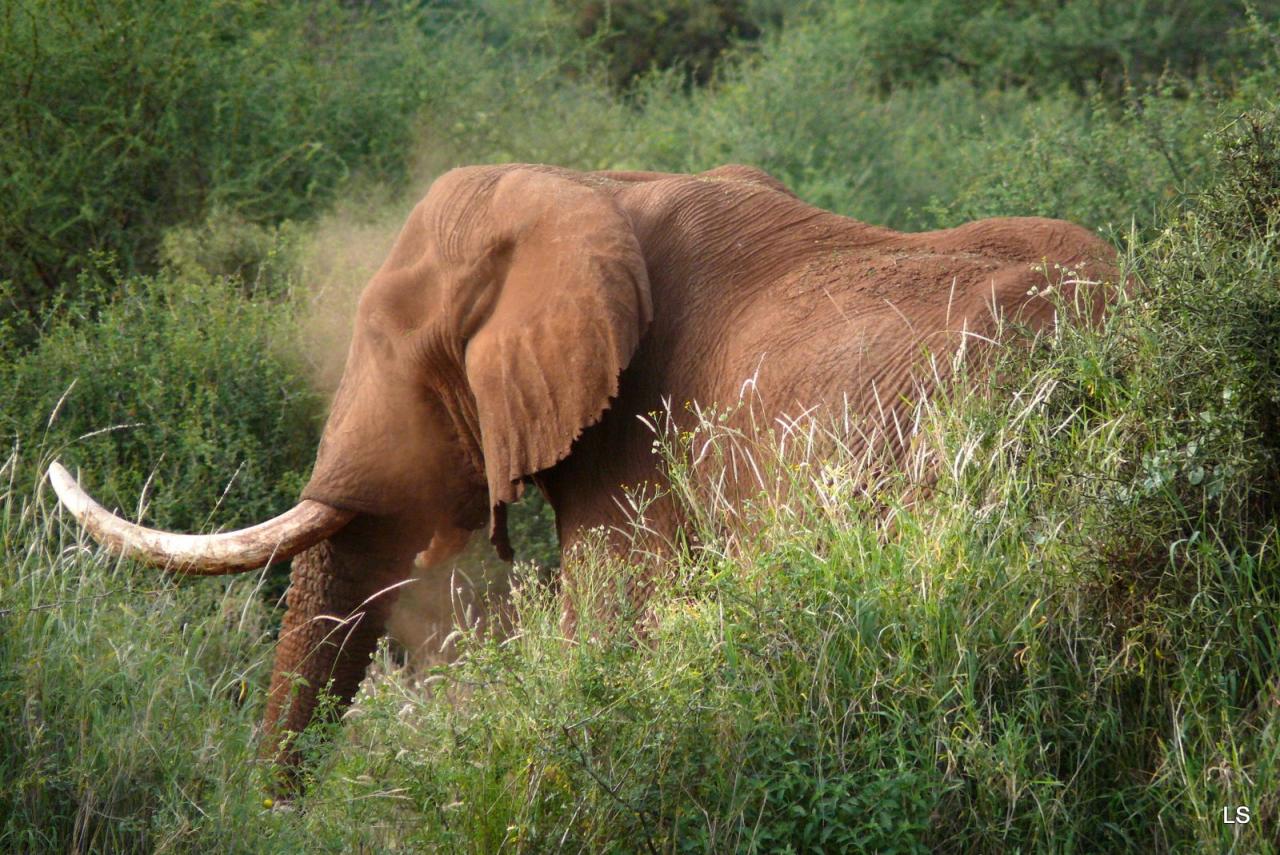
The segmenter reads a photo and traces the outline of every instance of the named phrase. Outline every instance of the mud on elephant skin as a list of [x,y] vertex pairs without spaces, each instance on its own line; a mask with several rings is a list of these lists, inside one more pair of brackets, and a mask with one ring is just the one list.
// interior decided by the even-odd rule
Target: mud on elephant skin
[[[295,557],[265,719],[264,750],[287,765],[297,760],[287,737],[309,724],[321,686],[349,701],[385,628],[394,594],[377,595],[406,578],[416,554],[429,549],[438,561],[483,527],[502,557],[509,557],[504,509],[534,483],[553,507],[563,550],[590,528],[624,526],[620,484],[663,483],[649,431],[636,416],[662,409],[664,400],[716,406],[736,401],[744,378],[755,376],[759,406],[771,416],[846,405],[870,417],[891,418],[947,377],[919,378],[913,370],[926,348],[944,367],[965,341],[981,342],[995,334],[1002,316],[1036,329],[1055,320],[1055,303],[1043,296],[1047,270],[1071,269],[1078,276],[1057,285],[1069,302],[1080,282],[1106,283],[1116,277],[1113,248],[1079,226],[1041,218],[989,219],[946,230],[908,235],[812,208],[758,169],[731,165],[697,175],[625,172],[582,173],[535,164],[457,168],[438,179],[411,213],[388,258],[361,294],[347,364],[324,431],[312,476],[296,509],[252,529],[205,537],[171,535],[135,527],[100,508],[55,463],[52,479],[67,506],[105,545],[178,572],[225,573]],[[649,524],[670,535],[681,525],[674,507],[650,508]],[[1106,284],[1083,300],[1090,315],[1102,311]]]

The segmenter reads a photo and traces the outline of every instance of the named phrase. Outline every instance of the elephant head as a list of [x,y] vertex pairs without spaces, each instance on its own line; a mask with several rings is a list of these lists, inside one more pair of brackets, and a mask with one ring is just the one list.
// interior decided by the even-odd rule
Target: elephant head
[[[58,463],[51,468],[52,482],[66,506],[98,540],[120,552],[184,573],[215,574],[236,572],[295,558],[266,715],[266,737],[274,752],[284,733],[300,731],[311,719],[318,691],[327,685],[344,702],[354,694],[394,598],[386,591],[408,575],[415,554],[433,545],[465,542],[457,533],[486,525],[500,554],[509,559],[502,507],[519,496],[526,478],[566,457],[575,438],[602,415],[652,315],[646,266],[628,216],[608,195],[550,169],[463,168],[439,178],[408,219],[389,257],[367,286],[360,300],[346,368],[333,402],[312,475],[297,506],[278,518],[242,531],[206,536],[175,535],[141,528],[111,515],[91,500]],[[286,745],[279,757],[293,759]]]
[[297,759],[286,738],[311,721],[319,693],[327,684],[343,703],[352,697],[386,622],[396,584],[408,576],[414,554],[429,548],[437,560],[466,541],[465,532],[485,527],[500,554],[509,558],[503,512],[531,478],[548,494],[563,544],[588,527],[618,522],[618,488],[656,476],[651,436],[637,420],[665,401],[720,404],[738,397],[744,378],[753,377],[776,414],[825,403],[893,411],[910,393],[910,366],[924,345],[938,352],[966,337],[990,334],[992,315],[1009,311],[1034,324],[1053,317],[1052,303],[1033,296],[1047,262],[1077,267],[1096,280],[1110,271],[1111,248],[1081,228],[1049,219],[990,220],[947,231],[908,236],[808,207],[768,175],[745,167],[724,167],[695,177],[642,173],[574,173],[547,166],[459,168],[439,178],[410,216],[389,257],[362,293],[344,374],[333,402],[310,481],[293,511],[240,532],[198,537],[147,530],[118,519],[93,502],[57,463],[50,474],[65,505],[99,540],[120,551],[180,572],[226,574],[293,557],[293,570],[265,719],[265,750],[286,763]]

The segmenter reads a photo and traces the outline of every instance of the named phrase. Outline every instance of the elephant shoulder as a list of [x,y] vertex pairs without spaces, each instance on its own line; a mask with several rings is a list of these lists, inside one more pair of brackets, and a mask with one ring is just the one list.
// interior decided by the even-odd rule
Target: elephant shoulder
[[783,182],[758,168],[741,164],[726,164],[704,172],[697,174],[697,179],[715,181],[731,181],[756,185],[779,192],[796,199],[796,196]]
[[632,184],[671,180],[683,180],[692,179],[705,182],[733,182],[761,187],[776,191],[793,198],[797,198],[793,192],[782,182],[759,168],[741,164],[726,164],[713,169],[692,175],[677,173],[625,170],[608,170],[580,174],[586,183],[602,182]]

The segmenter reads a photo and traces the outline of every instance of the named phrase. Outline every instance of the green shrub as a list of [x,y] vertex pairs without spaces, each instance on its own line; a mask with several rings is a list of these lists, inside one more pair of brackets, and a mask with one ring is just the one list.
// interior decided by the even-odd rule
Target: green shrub
[[324,3],[183,2],[163,4],[119,0],[89,5],[62,1],[16,6],[0,18],[0,91],[6,120],[0,127],[0,267],[13,286],[12,305],[30,312],[75,286],[75,275],[97,250],[113,252],[125,272],[154,269],[156,245],[167,227],[199,221],[214,208],[231,210],[255,223],[309,215],[325,206],[353,170],[388,179],[402,177],[415,111],[428,99],[435,80],[426,68],[433,61],[409,15]]
[[665,0],[659,3],[630,0],[560,0],[572,16],[579,37],[595,39],[607,58],[609,80],[615,89],[625,92],[641,74],[654,70],[677,70],[687,87],[706,83],[711,79],[718,57],[736,42],[756,39],[761,35],[760,23],[751,18],[745,0],[719,0],[710,3],[685,0]]
[[[96,282],[83,275],[84,297],[60,303],[48,316],[42,337],[32,349],[1,348],[0,384],[7,392],[0,406],[0,434],[26,450],[43,448],[83,475],[86,487],[106,504],[135,517],[145,497],[148,522],[164,528],[193,531],[258,522],[292,505],[305,481],[317,443],[319,403],[290,352],[293,341],[291,310],[277,298],[246,298],[237,279],[213,279],[191,284],[167,274],[119,279],[108,267]],[[34,482],[33,473],[23,472],[21,480]],[[24,452],[25,464],[38,462]]]
[[[1245,246],[1260,244],[1265,248],[1280,232],[1280,128],[1264,114],[1255,111],[1242,114],[1232,125],[1225,136],[1223,173],[1221,181],[1208,192],[1204,208],[1209,223],[1221,240],[1234,241]],[[1249,345],[1266,343],[1250,339]]]
[[290,221],[278,227],[250,222],[245,217],[227,209],[214,209],[202,224],[174,227],[164,232],[159,249],[160,262],[175,278],[193,282],[206,282],[220,277],[236,279],[252,292],[259,292],[266,286],[287,282],[289,276],[298,264],[292,252],[297,230]]
[[531,488],[520,501],[511,507],[508,520],[508,532],[515,560],[533,563],[544,568],[554,568],[560,565],[560,550],[558,536],[556,532],[554,513],[540,492]]
[[572,119],[588,128],[593,147],[582,165],[696,171],[727,162],[745,162],[764,168],[813,204],[868,221],[900,228],[937,228],[981,216],[1038,214],[1068,218],[1096,228],[1113,227],[1124,232],[1135,219],[1142,234],[1162,223],[1167,206],[1176,206],[1211,180],[1212,145],[1205,135],[1226,111],[1243,108],[1277,83],[1275,68],[1260,51],[1239,95],[1217,90],[1203,79],[1166,78],[1158,87],[1127,90],[1121,95],[1037,97],[1023,89],[984,88],[960,76],[880,93],[871,83],[875,67],[865,53],[849,50],[847,31],[828,21],[799,21],[761,45],[757,55],[723,72],[716,87],[682,95],[661,78],[648,78],[642,88],[644,110],[635,116],[595,114]]
[[937,195],[927,207],[940,224],[951,225],[988,216],[1031,215],[1061,218],[1122,234],[1135,226],[1144,237],[1151,236],[1184,200],[1212,179],[1213,147],[1205,132],[1224,112],[1222,101],[1185,84],[1166,80],[1163,86],[1141,93],[1130,93],[1128,102],[1120,107],[1096,95],[1085,101],[1047,100],[1027,105],[1021,115],[982,120],[976,129],[965,129],[951,158],[958,179],[949,196]]
[[839,30],[850,51],[865,55],[877,87],[883,92],[963,76],[980,86],[1025,87],[1045,95],[1066,87],[1080,94],[1099,88],[1118,95],[1130,84],[1150,84],[1166,73],[1228,77],[1256,59],[1248,42],[1235,37],[1248,20],[1247,5],[1206,0],[1155,0],[1138,4],[1111,3],[1100,0],[1019,0],[995,4],[984,0],[874,0],[847,6],[833,4],[834,29]]

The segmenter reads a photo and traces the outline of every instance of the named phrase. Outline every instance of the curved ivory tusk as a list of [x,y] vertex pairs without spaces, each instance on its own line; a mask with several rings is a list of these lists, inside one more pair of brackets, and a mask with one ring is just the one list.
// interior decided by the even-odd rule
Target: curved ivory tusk
[[109,512],[88,495],[64,467],[54,460],[47,471],[50,481],[61,502],[94,539],[112,551],[173,572],[194,575],[224,575],[257,569],[275,561],[286,560],[339,530],[355,516],[354,512],[341,510],[313,500],[303,500],[285,513],[258,525],[235,531],[209,535],[174,534],[136,525]]

